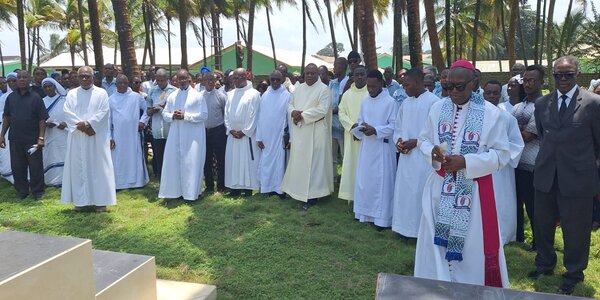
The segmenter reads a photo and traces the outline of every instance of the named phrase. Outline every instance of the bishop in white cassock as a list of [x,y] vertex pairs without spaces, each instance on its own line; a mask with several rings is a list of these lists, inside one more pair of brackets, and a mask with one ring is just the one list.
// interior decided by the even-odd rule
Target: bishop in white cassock
[[66,128],[67,125],[65,121],[64,108],[66,91],[57,81],[50,77],[42,80],[42,86],[47,96],[43,98],[44,103],[48,113],[49,117],[46,121],[45,144],[43,148],[44,176],[45,184],[51,186],[62,186],[63,171],[67,141],[68,132]]
[[502,123],[499,110],[476,93],[470,93],[473,89],[474,68],[472,64],[466,61],[457,61],[452,65],[447,82],[450,98],[435,103],[431,109],[427,123],[419,138],[418,147],[432,167],[423,192],[423,210],[417,242],[414,276],[424,278],[498,287],[509,287],[505,258],[500,237],[491,174],[505,166],[510,161],[510,147],[506,128]]
[[270,76],[271,85],[261,97],[261,103],[258,113],[258,119],[256,131],[256,139],[259,149],[260,156],[258,168],[258,179],[260,183],[260,193],[269,193],[274,192],[282,196],[281,185],[284,176],[286,155],[284,147],[284,130],[288,127],[287,116],[287,109],[292,95],[282,85],[282,74],[276,70]]
[[224,120],[228,137],[225,156],[225,186],[233,189],[232,195],[239,195],[240,190],[243,190],[246,196],[250,196],[252,191],[259,188],[259,184],[257,175],[258,159],[258,148],[255,135],[257,120],[256,116],[259,109],[260,99],[260,93],[251,86],[246,79],[246,71],[241,68],[235,70],[232,78],[236,88],[228,92],[228,99],[225,106]]
[[343,161],[341,173],[341,177],[338,195],[338,198],[351,201],[354,200],[355,182],[357,164],[360,146],[360,141],[354,137],[350,131],[353,127],[357,123],[362,102],[369,96],[366,85],[367,76],[367,72],[364,66],[358,66],[353,70],[354,82],[348,90],[343,94],[339,105],[338,112],[339,120],[344,129],[344,144]]
[[[148,122],[148,117],[146,113],[147,104],[142,96],[138,93],[132,91],[129,87],[129,79],[124,75],[118,75],[116,79],[117,89],[109,98],[109,102],[111,111],[111,126],[112,140],[111,138],[112,159],[115,173],[116,189],[138,188],[142,187],[148,183],[149,179],[141,145],[141,137],[140,132]],[[140,111],[144,112],[140,118]]]
[[[510,160],[508,164],[493,174],[494,191],[502,244],[506,244],[516,240],[517,226],[517,203],[516,194],[515,171],[520,159],[524,146],[524,142],[518,124],[517,119],[509,112],[503,109],[499,109],[501,117],[502,125],[506,128],[510,145]],[[499,102],[501,87],[500,83],[487,82],[484,88],[484,98],[491,103],[497,106]]]
[[292,119],[290,160],[284,176],[281,190],[295,199],[307,203],[302,207],[306,209],[315,204],[316,199],[332,194],[334,187],[332,174],[331,135],[331,94],[329,88],[318,79],[318,69],[316,65],[311,63],[305,69],[305,83],[299,85],[294,92],[288,108],[288,113]]
[[66,204],[73,203],[78,208],[89,206],[103,206],[116,204],[116,196],[114,172],[110,151],[110,111],[108,97],[106,91],[93,85],[93,70],[89,67],[81,67],[78,72],[81,87],[68,91],[64,107],[64,112],[68,131],[66,156],[64,169],[61,201]]
[[208,116],[207,106],[200,93],[189,85],[189,73],[185,70],[179,70],[176,76],[180,87],[169,95],[165,106],[162,112],[163,119],[171,124],[165,148],[159,193],[159,198],[174,198],[183,197],[184,200],[191,201],[197,200],[202,192],[202,186],[203,170],[206,152],[205,140],[206,136],[204,122]]
[[392,223],[392,209],[394,194],[395,163],[396,161],[395,148],[392,137],[394,131],[397,107],[395,100],[382,88],[384,83],[383,76],[378,70],[370,71],[367,80],[368,95],[361,104],[358,120],[358,124],[353,131],[353,135],[360,139],[360,149],[358,158],[354,196],[354,208],[355,218],[362,222],[371,222],[381,228],[390,227]]
[[403,85],[408,96],[399,107],[396,122],[393,139],[399,153],[398,163],[396,173],[394,198],[392,230],[406,237],[417,238],[422,211],[422,198],[424,185],[431,168],[423,158],[421,152],[416,148],[419,135],[427,121],[431,107],[436,102],[440,100],[436,95],[425,89],[423,81],[423,73],[418,69],[411,69],[405,73]]

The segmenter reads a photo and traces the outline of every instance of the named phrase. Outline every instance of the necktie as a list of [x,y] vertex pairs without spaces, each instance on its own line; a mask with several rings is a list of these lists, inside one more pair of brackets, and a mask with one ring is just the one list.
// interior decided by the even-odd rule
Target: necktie
[[567,109],[567,106],[566,101],[568,98],[568,96],[566,95],[562,95],[561,98],[562,100],[559,111],[559,117],[562,118]]

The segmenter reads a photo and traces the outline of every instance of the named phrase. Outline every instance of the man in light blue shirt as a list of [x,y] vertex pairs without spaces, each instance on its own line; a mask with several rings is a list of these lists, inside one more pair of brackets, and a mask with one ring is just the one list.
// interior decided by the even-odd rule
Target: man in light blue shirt
[[155,85],[151,88],[147,97],[148,106],[147,111],[147,115],[151,117],[150,124],[152,131],[152,146],[153,154],[152,167],[155,177],[160,178],[162,167],[163,157],[170,124],[164,121],[161,113],[166,104],[169,94],[176,90],[176,88],[168,83],[169,76],[167,71],[161,68],[156,71],[155,78]]
[[387,90],[390,96],[394,97],[393,96],[396,91],[401,88],[401,86],[397,81],[393,79],[393,71],[391,67],[385,67],[383,75],[384,77]]
[[114,65],[109,63],[104,66],[104,76],[105,76],[102,80],[102,86],[106,91],[109,97],[117,90],[116,81],[114,78],[116,74],[116,69]]
[[338,151],[343,155],[344,143],[344,130],[339,120],[338,111],[338,107],[345,84],[348,80],[348,76],[346,74],[348,63],[347,59],[343,57],[338,57],[334,63],[334,72],[335,78],[329,82],[329,86],[332,96],[332,146],[334,181],[337,179],[337,163]]

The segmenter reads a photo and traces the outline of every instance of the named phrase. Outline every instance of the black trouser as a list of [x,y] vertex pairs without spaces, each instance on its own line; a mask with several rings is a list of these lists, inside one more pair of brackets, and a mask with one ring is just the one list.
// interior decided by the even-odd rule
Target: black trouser
[[[31,155],[27,152],[35,142],[27,141],[18,141],[10,140],[10,153],[11,167],[14,180],[14,185],[19,197],[29,195],[30,189],[33,196],[42,195],[44,192],[44,174],[42,149],[38,149],[35,153]],[[30,178],[28,181],[28,173]]]
[[[225,159],[225,154],[227,139],[225,126],[223,124],[216,127],[206,130],[206,153],[204,167],[204,173],[206,188],[208,190],[214,190],[214,175],[213,167],[216,167],[217,181],[217,189],[221,191],[225,189],[224,179]],[[213,164],[214,160],[217,163]]]
[[160,178],[162,170],[163,160],[165,147],[166,143],[166,139],[152,139],[151,143],[153,152],[152,167],[155,177]]
[[534,206],[535,190],[533,184],[533,172],[516,168],[515,171],[516,193],[517,201],[517,227],[516,240],[519,242],[523,242],[525,238],[524,235],[524,216],[523,205],[525,205],[525,209],[531,225],[533,238],[532,242],[532,246],[535,247],[535,225]]
[[553,270],[556,264],[557,258],[554,248],[554,242],[556,226],[556,221],[559,220],[563,232],[564,250],[563,263],[567,271],[563,276],[564,283],[573,284],[584,279],[583,270],[587,268],[589,253],[592,218],[592,202],[589,195],[585,197],[573,197],[561,195],[558,186],[556,177],[549,193],[535,190],[535,219],[537,255],[535,261],[538,270],[544,272]]

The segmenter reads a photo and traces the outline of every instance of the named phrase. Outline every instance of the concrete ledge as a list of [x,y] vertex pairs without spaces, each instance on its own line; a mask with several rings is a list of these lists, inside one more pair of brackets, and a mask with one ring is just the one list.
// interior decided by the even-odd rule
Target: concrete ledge
[[156,280],[157,300],[215,300],[217,299],[217,290],[216,286],[210,285],[165,280],[164,280]]

